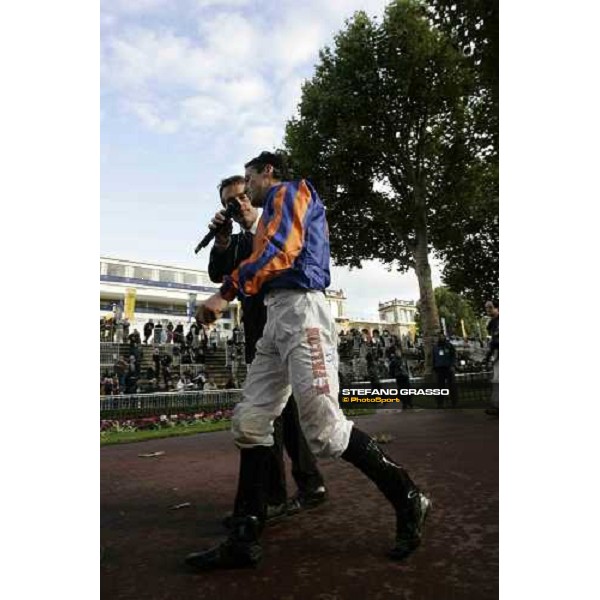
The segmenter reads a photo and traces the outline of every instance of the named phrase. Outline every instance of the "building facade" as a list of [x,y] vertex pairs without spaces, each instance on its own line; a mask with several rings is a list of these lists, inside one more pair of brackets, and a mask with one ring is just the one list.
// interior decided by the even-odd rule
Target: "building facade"
[[345,302],[347,298],[342,290],[326,290],[325,295],[331,311],[331,313],[335,321],[337,332],[346,331],[350,322],[349,318],[346,314]]
[[[135,328],[141,333],[146,322],[151,319],[154,324],[161,322],[165,327],[170,321],[175,326],[179,323],[189,323],[193,317],[193,305],[201,302],[217,291],[219,286],[211,282],[207,272],[184,267],[100,256],[100,317],[113,316],[116,306],[124,312],[127,290],[135,290],[134,318],[130,325],[130,332]],[[345,314],[345,296],[342,290],[326,290],[326,296],[338,330],[347,329],[348,319]],[[240,325],[241,312],[239,304],[236,300],[214,325],[223,337],[228,337],[233,328]]]
[[382,328],[389,330],[393,334],[397,335],[401,337],[408,336],[413,342],[416,334],[416,326],[415,317],[417,310],[416,302],[412,300],[405,300],[393,299],[393,300],[379,303],[378,310]]
[[[100,316],[112,316],[115,305],[124,309],[127,290],[135,290],[135,299],[134,318],[130,325],[130,332],[136,327],[141,334],[144,325],[150,318],[155,324],[159,322],[166,326],[170,320],[175,326],[179,323],[187,324],[193,317],[193,306],[207,298],[218,290],[219,286],[211,282],[207,272],[188,268],[156,263],[141,262],[117,258],[100,257]],[[239,322],[239,303],[234,302],[215,325],[218,331],[225,333],[232,330]]]

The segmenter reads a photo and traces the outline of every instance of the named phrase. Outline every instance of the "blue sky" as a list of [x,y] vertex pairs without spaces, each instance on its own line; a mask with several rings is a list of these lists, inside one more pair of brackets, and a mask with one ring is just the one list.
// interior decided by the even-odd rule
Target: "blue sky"
[[[330,44],[334,35],[357,9],[380,16],[386,3],[382,0],[287,1],[207,0],[101,0],[101,254],[206,269],[208,252],[195,256],[192,252],[218,205],[216,186],[222,177],[243,171],[243,163],[263,150],[280,146],[286,121],[294,114],[301,95],[301,83],[312,76],[320,48]],[[353,317],[376,317],[378,302],[395,298],[418,299],[416,276],[388,273],[382,265],[370,262],[359,271],[333,267],[331,288],[343,288],[348,297],[347,312]],[[438,271],[434,268],[434,286],[439,283]]]

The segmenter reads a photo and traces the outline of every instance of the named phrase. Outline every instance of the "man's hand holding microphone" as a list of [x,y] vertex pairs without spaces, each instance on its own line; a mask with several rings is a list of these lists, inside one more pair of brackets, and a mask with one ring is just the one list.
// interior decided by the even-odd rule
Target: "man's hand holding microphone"
[[231,219],[226,217],[226,210],[224,209],[216,212],[208,228],[215,231],[214,246],[218,251],[223,251],[227,249],[231,242],[231,236],[233,228],[233,223]]

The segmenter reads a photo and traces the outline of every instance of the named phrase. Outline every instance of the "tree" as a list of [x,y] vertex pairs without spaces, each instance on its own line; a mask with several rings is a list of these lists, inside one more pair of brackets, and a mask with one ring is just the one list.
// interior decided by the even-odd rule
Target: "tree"
[[410,0],[396,0],[387,7],[382,24],[368,18],[364,12],[358,12],[335,38],[334,49],[322,49],[314,77],[304,85],[298,117],[287,122],[285,145],[301,175],[311,177],[327,205],[332,255],[336,263],[360,268],[363,260],[378,259],[401,272],[414,268],[419,284],[422,329],[428,362],[440,322],[433,292],[429,254],[436,249],[448,257],[463,232],[470,231],[476,240],[481,220],[471,217],[485,215],[488,208],[481,205],[492,172],[476,128],[480,100],[474,93],[476,77],[468,57],[454,46],[450,37],[434,25],[423,4]]
[[[466,332],[469,337],[474,336],[479,337],[481,333],[485,331],[485,321],[480,315],[479,311],[474,310],[469,300],[463,296],[454,292],[447,287],[442,286],[434,289],[434,294],[440,320],[440,330],[441,328],[441,320],[444,319],[446,326],[447,333],[450,337],[454,335],[462,337],[463,335],[461,320],[464,322]],[[415,315],[415,321],[417,333],[420,334],[420,306],[417,302],[417,311]]]
[[461,296],[444,286],[436,288],[434,291],[440,319],[444,319],[448,336],[456,335],[463,338],[463,334],[461,321],[464,323],[465,329],[468,336],[478,335],[477,323],[478,319],[470,303]]
[[469,214],[469,227],[458,229],[465,234],[446,241],[436,247],[437,253],[445,262],[443,281],[451,289],[468,297],[475,307],[481,308],[487,299],[498,298],[499,260],[498,201],[498,104],[499,92],[498,69],[498,24],[499,0],[428,0],[427,11],[431,24],[448,36],[455,48],[465,54],[474,74],[471,95],[476,101],[473,123],[473,142],[479,145],[479,155],[484,157],[485,172],[479,189],[473,192],[479,194],[479,211]]

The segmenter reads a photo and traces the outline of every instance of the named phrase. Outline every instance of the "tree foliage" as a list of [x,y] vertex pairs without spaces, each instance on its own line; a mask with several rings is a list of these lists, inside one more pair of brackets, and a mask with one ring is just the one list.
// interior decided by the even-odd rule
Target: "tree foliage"
[[461,322],[463,321],[468,336],[477,335],[478,331],[477,326],[478,319],[472,307],[468,301],[460,295],[452,291],[446,287],[439,287],[434,290],[440,318],[445,320],[447,332],[449,336],[455,335],[461,337],[463,336]]
[[[380,26],[360,11],[335,38],[335,48],[322,50],[314,79],[304,85],[299,118],[289,121],[286,133],[286,145],[302,175],[311,176],[328,204],[333,256],[338,263],[359,267],[363,259],[378,259],[392,264],[402,271],[414,266],[413,254],[419,220],[425,219],[438,239],[452,223],[453,208],[447,199],[479,166],[467,141],[469,122],[468,96],[473,74],[464,55],[456,50],[447,38],[430,26],[423,8],[416,2],[398,1],[388,6],[384,21]],[[461,211],[469,215],[469,206],[463,204]],[[424,215],[418,206],[421,198],[424,203]],[[432,228],[439,221],[442,227]],[[434,249],[437,239],[432,239]]]
[[454,47],[466,56],[473,74],[471,96],[474,100],[472,143],[478,145],[477,154],[485,159],[478,163],[479,176],[466,179],[463,183],[469,182],[474,186],[461,189],[461,195],[476,198],[466,218],[459,213],[454,237],[448,236],[436,246],[437,253],[445,262],[443,281],[450,289],[463,294],[471,300],[474,306],[482,306],[487,299],[498,297],[499,261],[498,197],[498,104],[499,92],[498,69],[498,24],[499,0],[428,0],[427,13],[431,24],[448,36]]
[[468,280],[474,289],[480,284],[468,278],[470,272],[489,276],[492,270],[484,255],[497,245],[497,167],[493,137],[482,125],[490,104],[473,54],[457,42],[442,1],[430,5],[412,0],[396,0],[387,7],[381,24],[358,11],[335,38],[333,48],[322,49],[314,77],[304,85],[298,116],[287,123],[285,144],[300,175],[311,177],[327,205],[332,255],[336,263],[359,268],[363,260],[377,259],[401,271],[414,267],[419,281],[424,336],[432,338],[439,324],[433,293],[428,255],[434,251],[450,266],[445,273],[449,287],[461,292]]

